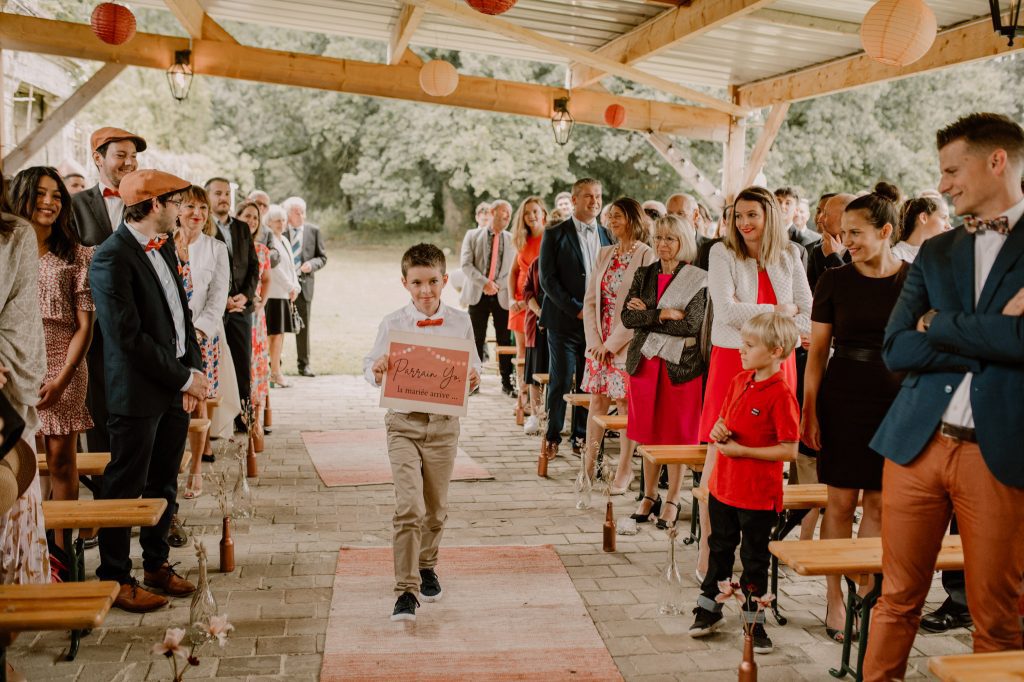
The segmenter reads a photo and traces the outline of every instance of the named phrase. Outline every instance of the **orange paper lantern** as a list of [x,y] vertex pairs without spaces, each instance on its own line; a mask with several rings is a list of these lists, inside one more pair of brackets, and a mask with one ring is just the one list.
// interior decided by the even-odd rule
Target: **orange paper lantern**
[[624,124],[626,117],[626,110],[621,104],[612,104],[607,107],[604,113],[604,119],[607,125],[613,128],[618,128]]
[[934,42],[937,32],[937,21],[933,11],[923,0],[879,0],[866,14],[862,23],[860,33],[862,45],[866,53],[878,62],[892,66],[906,66],[916,61],[926,54]]
[[499,15],[509,10],[516,4],[516,0],[466,0],[467,5],[479,12],[490,15]]
[[421,68],[419,76],[419,82],[424,92],[433,97],[444,97],[454,92],[458,85],[459,74],[453,65],[443,60],[432,60],[425,63]]
[[95,7],[91,16],[91,26],[94,33],[101,40],[109,44],[120,45],[132,39],[136,32],[136,21],[134,15],[127,7],[112,2],[104,2]]

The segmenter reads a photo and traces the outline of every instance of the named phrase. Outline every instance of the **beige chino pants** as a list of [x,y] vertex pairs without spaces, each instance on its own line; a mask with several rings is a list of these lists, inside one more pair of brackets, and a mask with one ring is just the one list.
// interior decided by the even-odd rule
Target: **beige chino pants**
[[421,413],[401,413],[390,411],[385,416],[389,457],[394,481],[395,509],[393,520],[393,549],[396,593],[408,592],[419,593],[420,585],[419,569],[435,567],[447,516],[449,483],[454,464],[460,431],[460,423],[458,417]]

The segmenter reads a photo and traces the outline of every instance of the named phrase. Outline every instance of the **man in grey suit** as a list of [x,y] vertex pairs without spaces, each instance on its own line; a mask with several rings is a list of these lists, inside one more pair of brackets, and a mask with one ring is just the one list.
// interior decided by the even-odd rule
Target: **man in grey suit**
[[292,250],[293,260],[301,290],[294,303],[303,324],[302,328],[296,336],[298,370],[300,375],[310,377],[316,376],[310,367],[310,355],[309,346],[311,313],[315,281],[315,272],[326,265],[327,256],[323,238],[318,227],[306,222],[306,202],[300,197],[294,196],[286,199],[283,204],[287,217],[288,235]]
[[[114,229],[123,221],[124,205],[119,193],[121,179],[138,168],[137,154],[146,149],[146,142],[142,137],[118,128],[104,127],[95,131],[90,138],[93,161],[98,171],[99,182],[94,186],[72,196],[72,207],[81,241],[84,246],[98,246],[113,234]],[[87,355],[89,376],[87,398],[87,405],[95,426],[86,433],[87,449],[96,452],[110,452],[110,445],[107,427],[108,412],[104,381],[103,339],[98,324],[94,328],[93,339]]]
[[[510,233],[506,230],[512,215],[512,206],[506,200],[498,200],[492,203],[492,220],[489,228],[478,227],[471,230],[465,235],[461,250],[461,268],[465,276],[460,302],[467,306],[473,328],[478,357],[482,357],[488,319],[492,316],[498,343],[508,342],[508,277],[517,254]],[[498,359],[503,393],[515,397],[516,391],[512,381],[512,360],[510,355],[500,355]]]

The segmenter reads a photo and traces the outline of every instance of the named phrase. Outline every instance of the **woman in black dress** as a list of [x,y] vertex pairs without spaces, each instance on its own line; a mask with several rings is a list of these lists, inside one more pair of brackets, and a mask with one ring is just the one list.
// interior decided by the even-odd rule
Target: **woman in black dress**
[[[883,458],[869,448],[869,442],[899,391],[901,377],[887,370],[881,355],[885,326],[899,296],[909,267],[892,253],[891,242],[898,219],[899,190],[885,182],[877,184],[873,193],[857,198],[844,210],[840,235],[851,256],[852,263],[825,272],[818,281],[813,299],[811,342],[804,379],[802,442],[818,451],[818,481],[828,486],[828,502],[821,530],[821,538],[851,538],[853,518],[861,491],[863,491],[863,514],[858,537],[877,537],[880,533]],[[826,631],[831,638],[841,642],[845,612],[839,575],[828,577]]]

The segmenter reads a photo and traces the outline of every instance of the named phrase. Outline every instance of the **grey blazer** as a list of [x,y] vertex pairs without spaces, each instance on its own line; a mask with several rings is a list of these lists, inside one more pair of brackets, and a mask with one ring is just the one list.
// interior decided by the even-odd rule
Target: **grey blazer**
[[72,206],[80,239],[84,246],[98,246],[114,233],[102,194],[101,186],[98,183],[92,187],[72,196]]
[[[459,302],[466,306],[478,304],[483,294],[483,287],[488,282],[487,271],[492,242],[490,229],[474,228],[465,235],[462,246],[460,262],[465,278]],[[494,281],[498,288],[498,301],[502,308],[509,309],[507,280],[517,253],[512,241],[511,233],[506,230],[501,233],[503,241],[501,261],[496,271]]]
[[[305,222],[303,227],[302,248],[302,261],[311,265],[311,272],[303,273],[297,269],[297,273],[302,295],[308,301],[313,299],[315,284],[315,272],[326,265],[327,255],[325,245],[321,232],[317,226]],[[291,242],[292,228],[288,227],[285,232]]]

